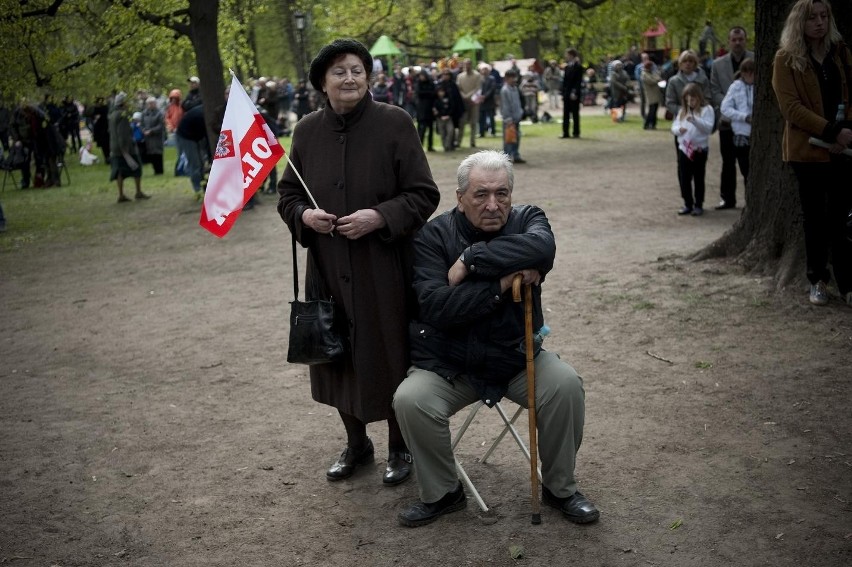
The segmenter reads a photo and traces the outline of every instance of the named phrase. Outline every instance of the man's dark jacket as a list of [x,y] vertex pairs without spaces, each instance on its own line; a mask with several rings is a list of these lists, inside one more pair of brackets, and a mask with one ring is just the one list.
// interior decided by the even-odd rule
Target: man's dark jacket
[[[472,381],[483,401],[492,406],[506,393],[509,380],[525,367],[523,302],[513,303],[511,290],[501,294],[500,277],[524,269],[537,269],[543,276],[552,269],[555,253],[555,240],[544,212],[534,205],[514,206],[500,232],[489,233],[478,231],[457,208],[444,213],[422,228],[415,240],[415,262],[414,285],[419,305],[419,319],[411,324],[412,365],[432,371],[449,380],[464,374]],[[448,271],[463,252],[469,275],[457,286],[448,286]],[[543,323],[539,286],[533,286],[533,328],[538,331]]]
[[575,100],[579,100],[582,88],[583,68],[581,64],[575,61],[574,63],[566,65],[564,70],[562,90],[563,99],[568,100],[572,94],[576,96]]

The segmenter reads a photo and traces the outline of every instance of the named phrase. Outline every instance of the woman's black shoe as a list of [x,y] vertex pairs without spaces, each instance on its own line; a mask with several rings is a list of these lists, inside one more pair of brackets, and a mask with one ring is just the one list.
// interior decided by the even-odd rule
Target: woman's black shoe
[[374,459],[374,448],[371,440],[368,438],[367,443],[361,450],[356,452],[348,446],[345,448],[337,462],[332,465],[326,474],[328,481],[336,481],[348,478],[354,473],[358,466],[372,462]]
[[425,503],[421,501],[416,502],[407,509],[401,512],[398,517],[400,524],[404,526],[413,527],[417,527],[428,524],[433,522],[442,515],[460,510],[466,507],[466,496],[460,481],[457,487],[453,492],[448,493],[438,501],[434,503]]
[[383,476],[383,483],[386,485],[396,485],[402,483],[410,477],[411,471],[411,464],[413,460],[411,454],[407,452],[391,452],[389,455],[386,470]]

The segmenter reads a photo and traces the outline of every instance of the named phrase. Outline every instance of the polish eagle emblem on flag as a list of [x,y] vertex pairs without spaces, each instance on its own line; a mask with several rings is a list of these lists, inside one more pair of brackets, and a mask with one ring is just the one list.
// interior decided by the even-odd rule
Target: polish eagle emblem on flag
[[219,136],[214,156],[214,159],[227,158],[236,156],[235,152],[232,131],[230,130],[222,130]]

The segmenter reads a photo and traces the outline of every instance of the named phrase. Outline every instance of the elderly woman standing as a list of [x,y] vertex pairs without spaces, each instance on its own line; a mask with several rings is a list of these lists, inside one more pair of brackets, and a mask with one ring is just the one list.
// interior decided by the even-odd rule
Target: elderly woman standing
[[163,154],[165,134],[165,124],[163,112],[159,109],[156,98],[152,97],[147,97],[145,104],[145,108],[142,113],[141,127],[144,138],[146,155],[154,170],[155,175],[163,175]]
[[674,117],[680,112],[683,98],[683,90],[688,83],[697,83],[700,87],[705,100],[712,100],[709,77],[700,66],[698,57],[693,50],[685,50],[678,56],[678,72],[668,80],[665,93],[665,102],[666,108]]
[[138,200],[149,199],[148,195],[142,192],[141,187],[142,163],[133,136],[132,129],[127,116],[126,93],[120,92],[114,97],[113,106],[108,116],[110,147],[110,160],[111,166],[110,181],[116,181],[119,195],[117,203],[123,203],[131,201],[124,193],[124,179],[133,178],[136,191],[134,197]]
[[614,122],[624,122],[626,115],[626,107],[629,97],[630,85],[630,77],[624,69],[623,63],[619,60],[613,62],[613,71],[610,79],[611,99],[610,105],[612,118]]
[[314,209],[292,167],[287,167],[279,184],[279,212],[298,242],[309,249],[306,287],[308,294],[333,297],[348,324],[348,347],[346,355],[341,362],[310,366],[312,398],[337,408],[347,433],[347,447],[325,475],[332,482],[350,477],[358,466],[373,461],[374,447],[366,432],[366,423],[388,420],[388,460],[382,481],[386,485],[395,485],[410,477],[411,458],[391,406],[393,394],[409,369],[408,324],[415,304],[411,289],[412,237],[436,209],[440,196],[411,117],[398,106],[375,103],[368,92],[372,58],[366,47],[354,40],[339,39],[322,48],[310,65],[310,83],[327,99],[323,109],[305,116],[296,127],[289,157],[320,206]]
[[[691,83],[696,83],[701,89],[702,94],[705,100],[712,100],[709,77],[700,66],[697,54],[692,50],[686,49],[678,56],[678,70],[676,74],[667,80],[665,94],[665,106],[668,113],[675,117],[681,112],[684,88]],[[674,136],[674,142],[676,157],[678,180],[681,176],[680,162],[677,136]]]
[[[827,285],[830,280],[829,253],[838,290],[847,304],[852,305],[852,245],[844,235],[846,220],[852,206],[852,192],[848,186],[852,174],[852,159],[839,154],[852,144],[852,111],[850,107],[850,86],[852,79],[852,54],[843,42],[834,20],[829,2],[825,0],[798,0],[791,9],[782,32],[779,49],[775,56],[772,83],[785,123],[782,146],[782,159],[790,164],[797,179],[802,210],[806,253],[807,277],[810,283],[809,302],[815,305],[825,305],[828,301]],[[821,141],[827,148],[809,143],[812,138]]]

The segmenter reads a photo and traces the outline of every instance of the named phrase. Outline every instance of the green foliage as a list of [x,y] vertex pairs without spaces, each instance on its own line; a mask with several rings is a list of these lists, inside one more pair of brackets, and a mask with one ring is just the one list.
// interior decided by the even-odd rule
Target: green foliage
[[433,0],[369,0],[357,3],[346,0],[329,0],[313,8],[316,36],[313,40],[321,44],[335,37],[353,37],[369,45],[382,34],[387,34],[401,45],[406,53],[408,63],[424,62],[448,56],[455,39],[466,33],[472,33],[486,48],[482,58],[486,60],[498,60],[513,52],[517,57],[561,58],[566,46],[576,46],[586,62],[598,61],[608,55],[622,55],[633,45],[641,46],[643,32],[662,20],[670,33],[660,41],[663,45],[668,42],[673,48],[697,47],[697,39],[706,19],[711,21],[724,43],[726,31],[731,25],[741,25],[752,31],[754,19],[754,0],[679,0],[606,0],[594,7],[585,9],[573,1],[518,0],[510,3],[500,0],[441,2]]
[[[67,92],[85,100],[119,90],[130,92],[140,89],[162,92],[177,86],[185,89],[187,75],[196,74],[195,56],[189,36],[188,0],[138,0],[121,2],[102,0],[64,0],[55,15],[39,13],[51,4],[51,0],[34,0],[24,3],[17,0],[0,0],[0,42],[0,52],[18,54],[4,60],[4,79],[0,86],[0,96],[7,100],[27,96],[36,100],[47,92],[62,96]],[[220,7],[218,25],[224,67],[244,67],[252,57],[245,33],[252,16],[265,13],[266,0],[223,0]]]
[[[218,26],[222,63],[238,72],[245,81],[254,71],[269,76],[295,75],[299,68],[299,49],[292,18],[297,9],[308,14],[308,26],[304,34],[304,51],[309,61],[319,47],[335,37],[355,37],[369,46],[383,33],[397,41],[405,52],[404,63],[426,62],[448,56],[456,38],[471,32],[486,48],[478,57],[492,62],[512,53],[519,57],[560,58],[567,45],[577,47],[586,63],[626,52],[631,45],[641,45],[642,32],[662,19],[670,32],[662,42],[677,48],[697,45],[697,37],[706,19],[711,20],[723,42],[726,30],[734,24],[753,30],[755,0],[586,0],[582,2],[547,0],[458,0],[382,0],[305,2],[300,0],[220,0]],[[8,100],[26,95],[38,100],[46,92],[59,96],[71,93],[84,100],[120,89],[129,92],[142,88],[157,92],[185,86],[187,75],[196,74],[195,55],[189,37],[188,0],[64,0],[54,15],[45,13],[53,0],[0,0],[0,52],[16,55],[4,59],[4,77],[0,85],[0,96]]]

